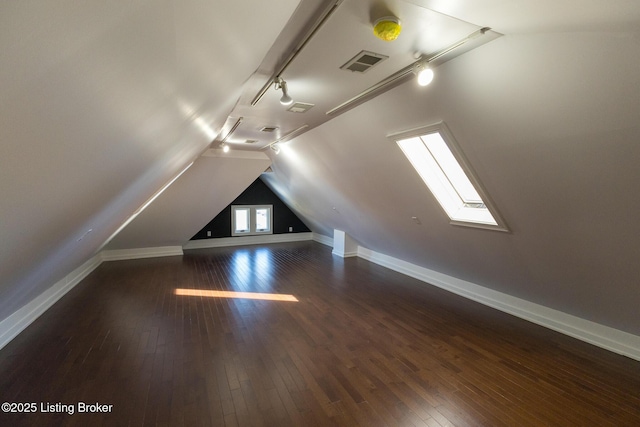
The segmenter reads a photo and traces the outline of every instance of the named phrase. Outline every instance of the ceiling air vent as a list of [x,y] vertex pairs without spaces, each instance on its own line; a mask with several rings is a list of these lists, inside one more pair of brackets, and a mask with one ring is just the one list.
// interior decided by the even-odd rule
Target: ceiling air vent
[[266,126],[259,129],[263,132],[266,132],[271,133],[278,129],[277,127],[270,126]]
[[296,113],[304,113],[306,112],[316,104],[312,104],[297,102],[292,105],[286,110]]
[[364,73],[377,64],[383,61],[389,57],[387,56],[363,50],[350,60],[339,68],[346,70],[354,72]]
[[258,142],[258,140],[252,139],[248,139],[244,141],[246,142],[244,143],[249,144],[253,144],[257,142]]

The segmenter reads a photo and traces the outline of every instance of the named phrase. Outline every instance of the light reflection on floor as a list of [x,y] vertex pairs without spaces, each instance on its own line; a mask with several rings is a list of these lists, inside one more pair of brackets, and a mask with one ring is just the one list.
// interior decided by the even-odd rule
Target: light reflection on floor
[[[250,274],[252,270],[250,264],[249,253],[245,250],[240,250],[232,254],[231,267],[231,271],[233,278],[232,283],[239,283],[241,288],[245,286],[245,284],[249,284]],[[237,286],[233,286],[234,288],[238,288]]]
[[271,251],[265,248],[261,248],[256,251],[255,264],[256,270],[260,271],[260,275],[266,277],[270,277],[272,273],[272,255]]
[[272,290],[273,281],[272,274],[272,254],[267,248],[262,248],[255,251],[239,250],[233,253],[231,260],[231,286],[238,291],[257,290],[261,290],[268,291]]
[[289,294],[256,293],[250,292],[238,292],[211,290],[178,288],[174,291],[176,295],[185,296],[194,296],[218,298],[246,299],[280,301],[298,302],[298,299]]

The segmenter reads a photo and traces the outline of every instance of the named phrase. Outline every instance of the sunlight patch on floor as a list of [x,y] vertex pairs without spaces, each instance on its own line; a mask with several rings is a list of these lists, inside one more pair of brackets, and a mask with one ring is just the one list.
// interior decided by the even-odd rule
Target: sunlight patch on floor
[[195,289],[188,289],[178,288],[174,291],[176,295],[185,296],[196,296],[218,298],[247,299],[281,301],[298,302],[298,299],[292,295],[286,294],[260,293],[224,291]]

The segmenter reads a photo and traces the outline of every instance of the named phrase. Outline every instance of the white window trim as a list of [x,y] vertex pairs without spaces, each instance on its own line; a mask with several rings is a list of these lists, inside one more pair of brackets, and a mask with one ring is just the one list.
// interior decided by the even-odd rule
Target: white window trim
[[[231,219],[231,233],[233,237],[240,236],[253,236],[258,235],[273,234],[273,205],[231,205],[232,212]],[[236,232],[235,228],[236,218],[236,210],[241,210],[248,209],[250,213],[249,217],[250,229],[248,232]],[[269,229],[264,231],[256,231],[256,209],[268,209],[269,213]]]
[[[435,133],[439,133],[478,194],[479,194],[487,209],[497,224],[492,224],[453,219],[451,214],[447,211],[434,193],[430,191],[434,196],[450,219],[450,224],[454,225],[508,232],[510,232],[503,218],[499,213],[491,199],[476,175],[475,172],[467,160],[454,137],[444,122],[439,122],[435,124],[388,135],[388,138],[395,143],[400,148],[398,141]],[[476,210],[462,206],[458,210]],[[427,186],[429,187],[428,183],[421,177]]]

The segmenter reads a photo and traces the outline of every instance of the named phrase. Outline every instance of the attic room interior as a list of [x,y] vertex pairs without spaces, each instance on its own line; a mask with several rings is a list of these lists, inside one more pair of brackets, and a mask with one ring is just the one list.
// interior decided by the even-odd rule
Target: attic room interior
[[361,0],[188,1],[48,2],[25,0],[0,4],[0,357],[1,425],[430,426],[640,425],[640,253],[637,190],[640,180],[640,5],[637,1]]

